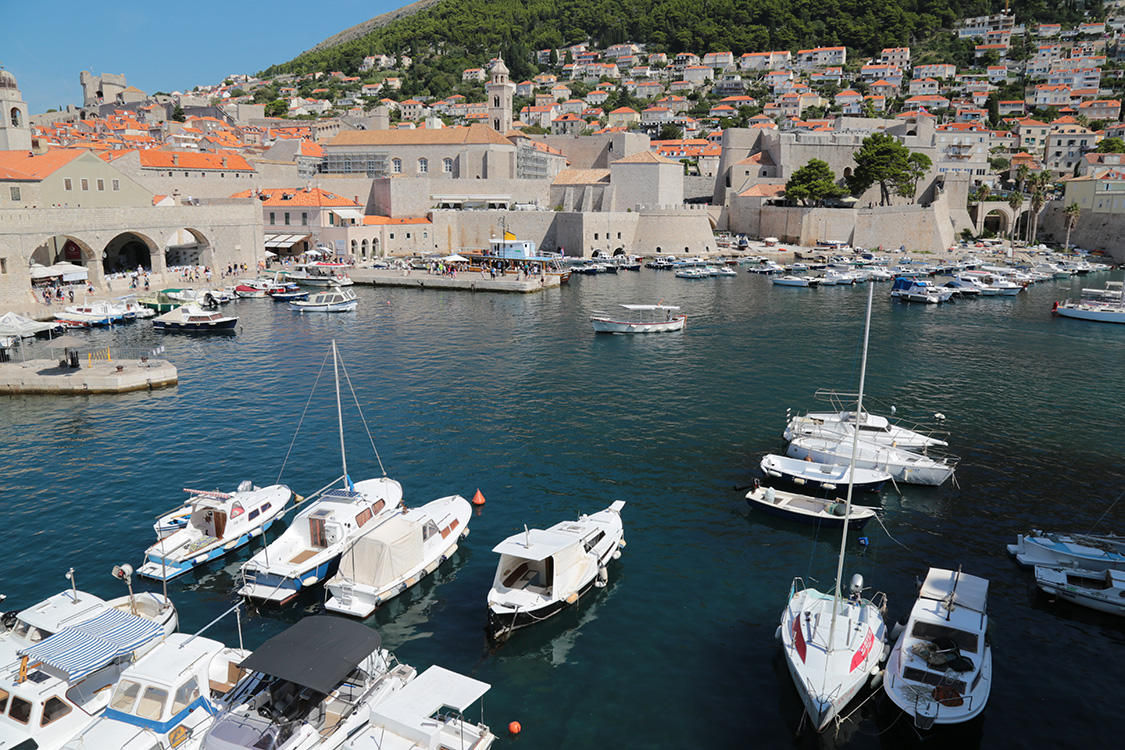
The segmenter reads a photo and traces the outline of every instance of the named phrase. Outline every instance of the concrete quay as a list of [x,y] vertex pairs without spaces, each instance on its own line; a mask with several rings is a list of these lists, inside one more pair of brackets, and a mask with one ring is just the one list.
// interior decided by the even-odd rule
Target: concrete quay
[[350,278],[357,284],[428,289],[506,293],[532,293],[560,286],[560,278],[554,275],[534,276],[519,279],[512,273],[495,279],[477,272],[458,272],[456,277],[434,275],[418,269],[410,271],[383,269],[355,268],[348,271]]
[[46,394],[53,395],[113,394],[172,387],[178,384],[178,371],[169,361],[151,359],[147,361],[133,360],[117,360],[83,365],[77,368],[61,367],[58,360],[32,360],[0,364],[0,395]]

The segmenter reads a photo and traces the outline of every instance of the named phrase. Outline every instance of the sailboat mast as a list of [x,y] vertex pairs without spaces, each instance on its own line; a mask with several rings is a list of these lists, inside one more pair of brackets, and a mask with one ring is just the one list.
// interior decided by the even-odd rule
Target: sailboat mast
[[346,464],[346,454],[344,442],[344,435],[342,419],[342,410],[339,385],[339,379],[337,359],[337,352],[335,340],[332,340],[333,359],[335,380],[335,387],[338,417],[342,463],[345,483],[350,489],[351,483]]
[[852,453],[849,465],[848,482],[844,517],[834,595],[833,607],[828,644],[828,649],[832,650],[833,636],[841,595],[841,589],[848,530],[854,484],[854,471],[858,453],[859,429],[859,421],[861,417],[868,349],[874,284],[869,283],[869,295],[866,312],[860,378],[853,432],[853,440]]

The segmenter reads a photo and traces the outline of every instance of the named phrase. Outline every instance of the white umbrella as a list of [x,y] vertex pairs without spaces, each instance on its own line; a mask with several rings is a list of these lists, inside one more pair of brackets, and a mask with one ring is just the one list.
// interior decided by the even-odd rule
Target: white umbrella
[[315,249],[310,249],[304,254],[311,256],[319,257],[323,254],[321,252]]
[[445,257],[441,259],[448,262],[465,262],[469,260],[469,259],[458,254],[455,253]]
[[268,257],[278,257],[278,254],[274,252],[269,250],[265,250],[265,256]]

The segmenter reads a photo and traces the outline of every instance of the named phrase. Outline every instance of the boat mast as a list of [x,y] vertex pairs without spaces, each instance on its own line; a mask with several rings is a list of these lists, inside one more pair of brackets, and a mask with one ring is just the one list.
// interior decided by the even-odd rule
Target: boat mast
[[852,454],[849,465],[847,493],[834,595],[832,615],[827,648],[829,652],[833,649],[833,637],[841,596],[841,588],[849,522],[854,484],[854,471],[858,451],[859,429],[859,416],[862,412],[862,404],[864,389],[869,337],[874,284],[869,284],[869,295],[866,312],[860,378],[856,410],[856,421],[853,433]]
[[346,457],[342,419],[342,411],[340,395],[336,345],[335,340],[332,340],[333,361],[334,367],[336,397],[342,461],[344,478],[346,486],[350,489],[352,485],[348,472],[346,462]]

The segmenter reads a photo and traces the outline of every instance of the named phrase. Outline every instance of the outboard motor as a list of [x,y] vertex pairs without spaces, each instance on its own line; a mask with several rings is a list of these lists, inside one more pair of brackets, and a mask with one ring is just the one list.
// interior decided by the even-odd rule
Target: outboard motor
[[243,480],[238,487],[238,491],[243,492],[247,492],[253,490],[253,485],[251,480]]
[[862,575],[857,573],[853,575],[850,582],[849,591],[851,598],[858,600],[861,596],[863,589],[863,585],[864,581]]
[[218,304],[214,296],[210,293],[206,293],[203,298],[203,307],[207,309],[218,309]]

